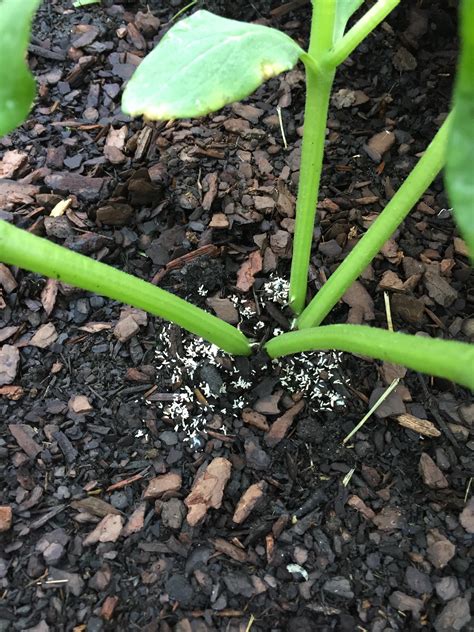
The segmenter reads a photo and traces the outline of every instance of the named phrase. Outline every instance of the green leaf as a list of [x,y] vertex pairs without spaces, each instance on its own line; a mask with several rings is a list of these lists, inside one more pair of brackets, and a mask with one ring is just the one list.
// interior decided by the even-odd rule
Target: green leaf
[[74,8],[78,8],[94,4],[100,4],[102,0],[76,0],[72,3]]
[[470,0],[463,0],[460,11],[461,25],[461,49],[454,95],[454,116],[449,141],[445,179],[455,218],[461,233],[467,244],[471,258],[474,258],[474,179],[473,175],[474,163],[474,2]]
[[354,12],[363,4],[364,0],[336,0],[336,9],[334,25],[333,40],[333,45],[337,43],[343,36],[348,21]]
[[0,137],[13,130],[25,120],[31,108],[35,95],[35,81],[27,66],[26,57],[32,18],[41,0],[1,0],[0,6]]
[[225,105],[248,96],[267,79],[292,68],[303,51],[291,38],[272,28],[222,18],[201,9],[175,25],[163,38],[158,45],[142,62],[127,85],[122,98],[122,111],[134,116],[143,114],[151,120],[198,117],[217,110]]

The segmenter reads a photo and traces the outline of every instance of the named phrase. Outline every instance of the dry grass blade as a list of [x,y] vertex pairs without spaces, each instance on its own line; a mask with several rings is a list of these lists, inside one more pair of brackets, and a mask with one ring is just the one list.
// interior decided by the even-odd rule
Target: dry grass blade
[[375,411],[391,393],[395,389],[399,382],[401,378],[396,378],[390,385],[377,401],[363,418],[348,435],[344,438],[342,443],[345,444],[350,440],[355,433],[359,431],[366,422]]

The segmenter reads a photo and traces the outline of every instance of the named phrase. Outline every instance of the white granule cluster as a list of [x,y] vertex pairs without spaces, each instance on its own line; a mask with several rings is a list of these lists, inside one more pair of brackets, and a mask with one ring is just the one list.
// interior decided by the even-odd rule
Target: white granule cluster
[[[181,330],[179,353],[171,355],[173,325],[165,322],[158,337],[159,347],[155,352],[156,365],[164,382],[166,391],[172,396],[172,401],[154,402],[162,418],[174,424],[174,429],[185,433],[184,441],[191,442],[191,446],[200,447],[202,443],[200,438],[206,431],[206,426],[215,414],[221,415],[225,421],[240,417],[241,410],[252,404],[251,391],[264,376],[261,371],[257,374],[256,370],[250,368],[250,376],[243,378],[232,356],[222,351],[215,345]],[[273,374],[277,373],[282,387],[290,393],[302,393],[312,412],[333,411],[345,406],[345,401],[343,380],[339,373],[342,354],[335,352],[308,352],[274,360],[270,367]],[[269,300],[283,304],[288,300],[288,282],[280,278],[273,278],[263,286],[262,295]],[[242,318],[251,318],[257,316],[252,302],[246,301],[237,296],[229,296]],[[217,384],[213,388],[202,378],[201,369],[212,366]],[[219,429],[224,434],[232,429],[224,425]],[[282,330],[274,328],[273,335],[280,335]]]
[[289,289],[290,285],[288,280],[275,276],[264,284],[261,291],[264,298],[281,305],[288,305]]
[[[156,364],[165,380],[169,382],[174,397],[172,402],[157,402],[156,404],[163,418],[175,422],[174,431],[183,430],[186,434],[185,440],[197,445],[199,441],[198,437],[200,433],[205,431],[205,427],[212,415],[218,413],[232,418],[249,403],[245,394],[254,382],[243,379],[233,362],[233,357],[222,351],[215,345],[207,342],[200,338],[182,331],[181,336],[182,351],[171,358],[170,353],[172,324],[164,324],[159,336],[160,348],[155,351]],[[220,393],[226,397],[226,401],[231,401],[230,409],[220,407],[219,396],[212,392],[209,384],[201,379],[198,370],[206,365],[215,367],[222,382]],[[220,430],[225,434],[227,430],[224,425]],[[226,393],[229,387],[233,393]]]
[[344,385],[340,373],[342,352],[329,352],[313,351],[294,355],[274,360],[273,363],[279,373],[281,385],[291,393],[301,392],[315,412],[333,411],[345,407]]

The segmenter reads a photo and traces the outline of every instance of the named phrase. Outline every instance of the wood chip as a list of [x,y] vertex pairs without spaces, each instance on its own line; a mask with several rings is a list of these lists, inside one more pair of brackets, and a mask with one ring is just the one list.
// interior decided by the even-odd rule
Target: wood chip
[[0,285],[4,288],[7,293],[11,293],[16,289],[18,285],[16,281],[8,267],[0,262]]
[[59,286],[59,281],[56,279],[51,279],[51,278],[47,280],[46,284],[41,293],[41,302],[45,311],[48,317],[52,313],[55,304]]
[[401,425],[421,435],[431,437],[437,437],[441,435],[441,433],[431,421],[424,419],[420,419],[412,415],[408,414],[402,414],[395,417],[396,421]]
[[176,494],[181,489],[182,479],[180,474],[171,472],[154,478],[149,481],[148,486],[143,495],[144,500],[156,499],[166,495],[169,498],[171,494]]
[[0,349],[0,385],[5,385],[13,383],[17,373],[20,361],[20,352],[16,346],[5,344]]
[[115,609],[119,601],[118,596],[107,596],[102,605],[100,612],[100,617],[108,621],[112,619]]
[[250,254],[248,259],[242,264],[238,272],[236,285],[237,289],[243,292],[249,291],[255,282],[255,275],[259,273],[262,269],[262,257],[260,251],[255,251]]
[[127,523],[123,529],[121,533],[122,537],[127,537],[142,530],[144,525],[144,521],[146,509],[146,503],[143,502],[135,509],[129,518]]
[[272,425],[268,433],[266,434],[264,439],[266,444],[270,447],[275,447],[286,435],[295,418],[304,407],[306,402],[302,399],[293,406],[277,419]]
[[17,150],[9,150],[4,153],[3,157],[0,161],[0,178],[12,178],[20,168],[26,164],[28,157],[26,153],[23,153]]
[[9,430],[22,450],[33,460],[42,450],[42,446],[35,442],[30,433],[32,428],[24,424],[9,424]]
[[263,480],[250,486],[242,495],[238,503],[233,516],[233,523],[240,524],[245,521],[251,512],[262,498],[265,492],[267,485]]
[[58,334],[55,327],[52,323],[48,323],[41,326],[29,341],[29,345],[44,349],[48,347],[56,341],[58,337]]
[[116,542],[123,528],[123,520],[120,515],[112,514],[107,514],[91,533],[84,539],[83,544],[85,546],[93,545],[99,542]]
[[427,453],[422,453],[420,457],[419,466],[419,471],[425,485],[433,489],[444,489],[449,486],[448,481],[440,469],[433,460]]
[[371,508],[367,506],[361,498],[356,495],[353,495],[348,498],[347,503],[349,506],[355,509],[360,513],[368,520],[373,520],[376,514]]
[[365,321],[373,320],[375,318],[374,309],[374,303],[371,297],[363,285],[359,281],[355,281],[343,295],[342,300],[350,307],[347,322],[353,324],[361,324]]
[[24,390],[21,386],[13,385],[9,385],[5,386],[0,386],[0,397],[5,397],[10,400],[14,401],[18,401],[20,399],[24,396]]
[[13,518],[13,514],[11,506],[0,506],[0,533],[8,531],[12,526]]
[[188,508],[187,522],[190,526],[194,526],[200,522],[205,516],[209,508],[218,509],[221,505],[225,486],[230,476],[232,464],[227,459],[220,457],[214,458],[204,471],[195,478],[191,492],[185,499],[185,503]]
[[84,414],[92,412],[93,408],[89,401],[87,397],[83,395],[73,395],[68,402],[68,407],[70,411],[79,414]]
[[248,557],[246,551],[235,545],[227,541],[222,538],[217,538],[211,541],[217,551],[223,553],[238,562],[243,563],[247,561]]
[[263,414],[248,408],[242,410],[242,420],[246,423],[259,429],[267,433],[270,427],[266,418]]
[[102,518],[108,515],[113,514],[119,515],[122,513],[109,503],[95,496],[90,496],[80,500],[71,501],[71,507],[80,511],[86,512],[99,517]]

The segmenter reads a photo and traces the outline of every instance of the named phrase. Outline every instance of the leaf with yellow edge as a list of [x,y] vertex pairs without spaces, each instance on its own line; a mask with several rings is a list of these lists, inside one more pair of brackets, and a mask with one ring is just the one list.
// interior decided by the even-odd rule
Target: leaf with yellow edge
[[142,62],[128,83],[122,98],[122,110],[131,116],[143,115],[152,120],[198,117],[217,110],[227,104],[247,97],[266,80],[292,68],[297,62],[303,51],[290,37],[272,28],[222,18],[201,9],[169,30],[157,46]]

